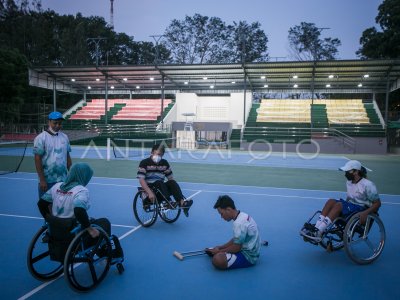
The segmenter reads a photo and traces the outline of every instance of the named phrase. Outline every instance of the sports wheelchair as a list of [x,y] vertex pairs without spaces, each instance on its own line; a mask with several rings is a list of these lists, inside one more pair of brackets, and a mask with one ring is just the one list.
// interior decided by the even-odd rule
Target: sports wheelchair
[[[357,264],[369,264],[376,260],[381,254],[385,245],[386,235],[384,226],[378,214],[369,214],[364,225],[360,223],[360,217],[359,213],[354,213],[346,216],[339,217],[330,225],[327,228],[321,237],[323,239],[319,242],[308,238],[302,234],[304,241],[309,242],[315,245],[320,245],[328,251],[330,252],[342,249],[343,248],[350,259]],[[322,211],[317,211],[304,225],[300,232],[317,230],[315,227],[316,219]]]
[[[149,227],[153,225],[156,221],[158,216],[167,223],[173,223],[178,220],[179,217],[183,208],[180,207],[177,202],[171,200],[164,196],[160,190],[155,187],[151,187],[156,196],[156,201],[152,202],[145,191],[142,187],[138,187],[138,191],[135,195],[133,202],[133,209],[134,215],[136,219],[141,225],[145,227]],[[189,200],[187,199],[184,197],[185,200]]]
[[113,235],[109,236],[103,228],[94,224],[90,225],[96,228],[100,233],[98,237],[92,238],[87,230],[83,230],[79,224],[73,218],[63,219],[55,217],[51,217],[46,222],[38,231],[30,242],[27,254],[27,265],[32,276],[41,281],[49,281],[55,279],[63,273],[68,285],[74,290],[80,292],[86,292],[96,287],[106,276],[111,266],[115,264],[120,275],[125,271],[122,263],[124,259],[123,252],[117,237]]

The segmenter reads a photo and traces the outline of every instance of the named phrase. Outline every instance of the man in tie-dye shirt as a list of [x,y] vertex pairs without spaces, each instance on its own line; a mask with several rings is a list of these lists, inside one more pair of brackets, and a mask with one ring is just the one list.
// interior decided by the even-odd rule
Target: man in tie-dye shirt
[[212,262],[215,267],[222,270],[229,269],[252,267],[257,261],[259,257],[261,244],[258,228],[253,218],[247,214],[236,209],[234,202],[228,195],[222,195],[217,200],[214,206],[224,220],[229,221],[233,220],[233,238],[223,245],[206,249],[207,253],[212,256]]
[[38,191],[39,193],[39,198],[56,183],[63,181],[66,179],[68,171],[72,163],[71,158],[69,153],[71,149],[68,137],[64,133],[60,132],[61,126],[64,119],[61,113],[54,111],[48,115],[48,128],[37,136],[34,141],[34,148],[33,150],[36,170],[38,175],[39,183]]

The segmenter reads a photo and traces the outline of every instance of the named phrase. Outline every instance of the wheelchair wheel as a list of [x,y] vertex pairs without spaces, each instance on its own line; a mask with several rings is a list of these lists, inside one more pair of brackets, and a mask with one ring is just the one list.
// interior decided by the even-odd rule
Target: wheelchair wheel
[[181,209],[179,207],[175,208],[173,208],[169,207],[169,203],[165,201],[163,201],[159,206],[158,213],[161,219],[167,223],[174,223],[179,217],[181,213]]
[[142,192],[138,191],[136,194],[133,201],[133,209],[134,215],[137,221],[144,227],[149,227],[154,224],[157,218],[157,216],[158,204],[156,200],[154,203],[148,203],[142,199]]
[[30,242],[27,254],[27,264],[29,271],[36,279],[44,281],[52,280],[62,274],[63,270],[63,263],[61,262],[51,260],[49,251],[48,242],[46,238],[48,239],[48,226],[42,226],[39,230],[34,236],[31,242]]
[[91,289],[95,287],[104,279],[108,272],[111,264],[112,256],[112,250],[109,236],[107,234],[101,227],[95,227],[101,234],[96,238],[92,238],[87,230],[84,230],[77,234],[69,246],[64,261],[64,271],[65,277],[70,287],[75,290],[81,292],[89,291]]
[[355,214],[348,222],[345,228],[344,235],[344,244],[345,250],[350,259],[359,264],[367,264],[371,263],[379,257],[383,250],[386,237],[385,228],[380,218],[375,214],[368,215],[366,224],[362,225],[360,222],[359,214]]

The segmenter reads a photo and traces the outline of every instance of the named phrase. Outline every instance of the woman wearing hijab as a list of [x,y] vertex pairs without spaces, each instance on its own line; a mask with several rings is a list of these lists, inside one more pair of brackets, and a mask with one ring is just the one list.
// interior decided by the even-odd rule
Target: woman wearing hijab
[[89,165],[85,163],[77,163],[72,166],[65,181],[57,183],[41,197],[38,203],[39,210],[44,218],[47,219],[51,216],[62,218],[74,218],[81,224],[82,228],[87,229],[90,235],[94,238],[99,236],[99,232],[96,228],[91,227],[91,223],[99,225],[110,235],[111,231],[111,226],[109,221],[105,218],[98,219],[91,222],[88,216],[87,211],[90,207],[89,191],[86,187],[93,175],[93,171]]

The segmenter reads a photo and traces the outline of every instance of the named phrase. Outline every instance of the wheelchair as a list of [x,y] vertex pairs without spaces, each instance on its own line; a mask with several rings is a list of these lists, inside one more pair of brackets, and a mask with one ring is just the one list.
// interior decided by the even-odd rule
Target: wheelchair
[[30,242],[27,254],[27,265],[30,273],[37,279],[43,281],[49,281],[55,279],[64,273],[64,276],[69,286],[74,290],[80,292],[86,292],[94,288],[102,282],[106,276],[111,266],[115,264],[120,275],[125,271],[122,263],[124,259],[122,248],[120,247],[118,238],[113,235],[109,236],[104,229],[97,225],[92,224],[100,233],[97,238],[92,238],[87,230],[83,230],[80,225],[76,223],[75,219],[63,219],[54,217],[59,223],[55,226],[53,222],[46,222],[38,231]]
[[[376,260],[381,254],[385,245],[386,235],[384,225],[382,221],[377,213],[369,214],[364,225],[360,223],[360,217],[359,213],[354,213],[346,216],[339,217],[331,224],[327,228],[321,237],[322,241],[318,242],[303,236],[304,241],[321,246],[325,249],[330,252],[339,250],[343,248],[350,259],[354,262],[361,265],[369,264]],[[316,220],[321,212],[322,211],[317,211],[304,225],[301,231],[306,230],[316,230],[315,226]]]
[[172,201],[165,197],[159,189],[155,187],[151,187],[156,196],[156,201],[151,202],[147,194],[142,187],[138,187],[138,191],[135,195],[133,202],[133,210],[135,218],[143,227],[149,227],[153,225],[156,221],[159,215],[164,222],[169,223],[173,223],[178,220],[182,210],[176,202]]

